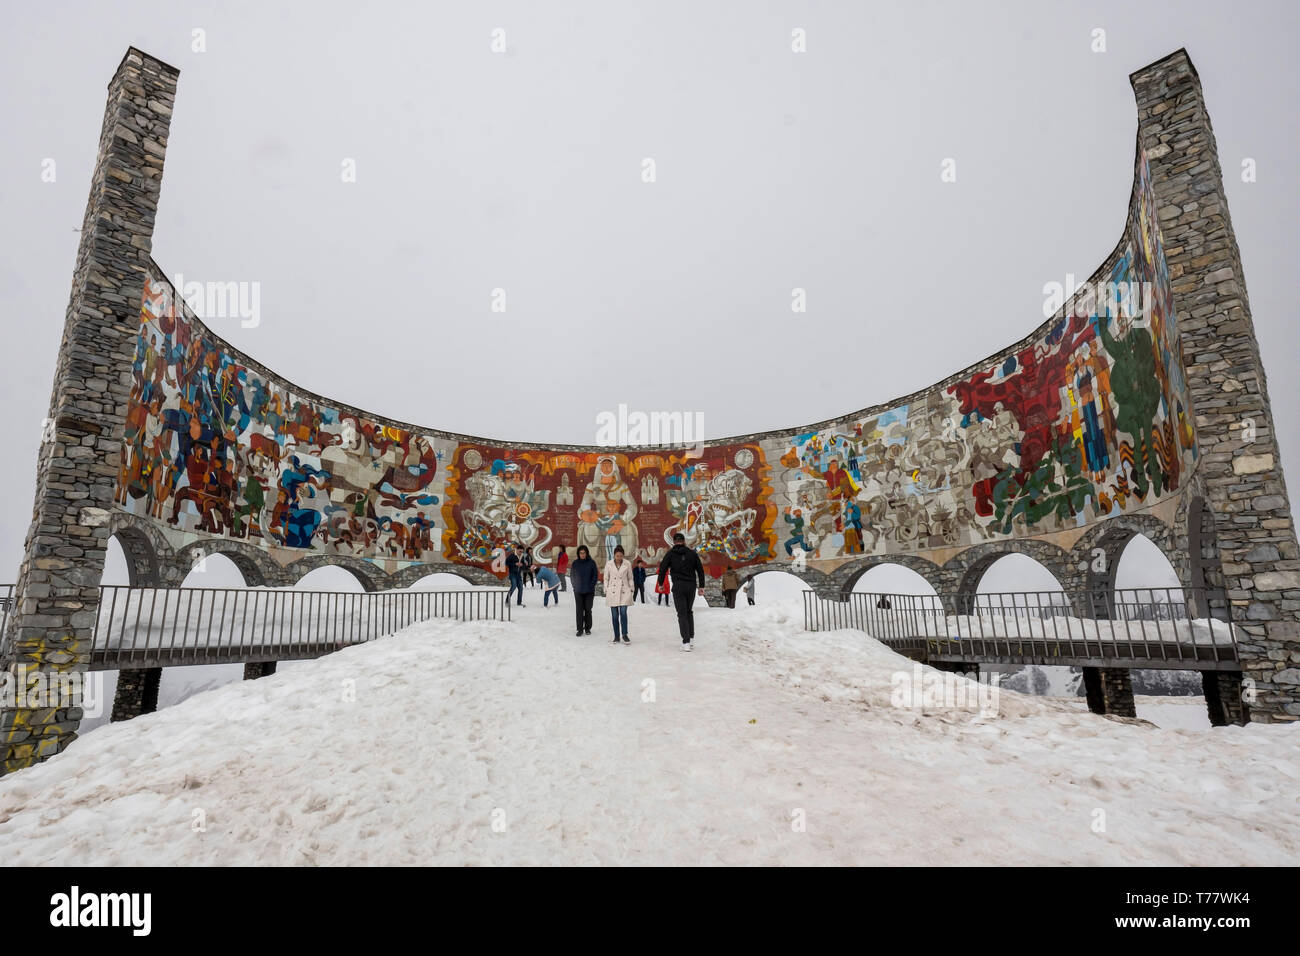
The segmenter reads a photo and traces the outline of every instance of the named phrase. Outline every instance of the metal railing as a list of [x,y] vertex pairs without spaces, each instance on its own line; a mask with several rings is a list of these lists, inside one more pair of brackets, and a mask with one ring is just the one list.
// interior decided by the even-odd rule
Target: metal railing
[[103,585],[91,649],[91,668],[134,668],[181,664],[248,662],[310,658],[390,634],[415,623],[435,618],[462,620],[511,620],[505,589],[429,590],[365,592],[331,592],[269,589],[139,588]]
[[[435,618],[462,620],[512,620],[505,589],[423,590],[368,592],[329,592],[286,589],[214,588],[135,588],[127,586],[101,586],[90,656],[90,669],[137,668],[182,664],[231,663],[310,658],[390,634],[412,624]],[[0,645],[6,640],[15,585],[0,585]]]
[[903,653],[935,660],[1020,664],[1032,663],[1089,666],[1133,666],[1158,668],[1229,669],[1237,667],[1237,636],[1231,622],[1209,615],[1206,589],[1144,588],[1069,592],[1011,592],[984,594],[902,595],[854,592],[838,600],[804,591],[805,629],[815,631],[844,628],[862,630]]

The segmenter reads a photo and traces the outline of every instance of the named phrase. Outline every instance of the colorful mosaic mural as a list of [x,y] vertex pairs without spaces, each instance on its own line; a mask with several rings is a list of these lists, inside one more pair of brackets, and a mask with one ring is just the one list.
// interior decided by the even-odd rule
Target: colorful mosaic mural
[[1038,340],[965,379],[886,412],[797,435],[777,458],[783,470],[774,483],[785,490],[783,552],[815,559],[967,545],[994,537],[1057,532],[1152,502],[1175,490],[1197,456],[1166,262],[1155,214],[1146,158],[1139,164],[1133,223],[1124,248],[1104,281],[1129,295],[1094,295],[1083,309],[1073,307]]
[[727,565],[768,561],[772,555],[769,543],[774,512],[766,503],[770,496],[763,453],[756,443],[707,448],[701,457],[688,453],[654,453],[518,451],[497,447],[460,445],[449,473],[447,500],[443,510],[453,560],[489,567],[495,552],[514,541],[531,548],[544,564],[561,544],[571,549],[585,545],[601,566],[619,545],[629,554],[656,561],[679,531],[700,554],[707,568],[720,572]]
[[429,438],[360,417],[295,394],[276,380],[246,366],[222,348],[201,324],[187,315],[167,282],[156,276],[146,283],[116,500],[125,511],[161,522],[177,545],[214,535],[285,549],[319,549],[365,557],[422,560],[440,548],[434,517],[441,500],[435,489],[440,453]]
[[233,354],[177,302],[171,286],[157,274],[146,284],[116,500],[126,512],[156,520],[176,547],[211,536],[240,539],[280,553],[282,561],[307,551],[367,558],[389,570],[414,562],[447,561],[496,570],[505,545],[520,541],[544,564],[554,559],[557,547],[586,545],[601,563],[616,545],[653,563],[680,530],[716,576],[726,567],[782,560],[823,560],[966,545],[1001,536],[1050,533],[1147,505],[1176,490],[1196,456],[1168,274],[1145,160],[1139,164],[1130,232],[1106,277],[1118,287],[1149,290],[1132,298],[1097,297],[1092,309],[1070,309],[1028,346],[1004,354],[984,369],[892,409],[798,434],[770,433],[748,442],[703,447],[703,453],[543,450],[465,443],[400,428],[301,394]]

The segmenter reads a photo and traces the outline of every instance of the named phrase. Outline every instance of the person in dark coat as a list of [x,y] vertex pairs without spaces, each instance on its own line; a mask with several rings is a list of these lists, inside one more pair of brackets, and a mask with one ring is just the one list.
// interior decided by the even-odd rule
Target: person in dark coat
[[522,548],[516,545],[507,556],[505,562],[510,584],[510,589],[507,594],[506,603],[509,603],[511,595],[517,591],[517,606],[523,606],[523,583],[521,571],[522,567]]
[[586,546],[578,546],[577,556],[570,566],[570,576],[572,580],[576,613],[577,636],[591,633],[592,621],[592,610],[596,586],[599,574],[596,562],[592,559]]
[[634,562],[632,570],[634,587],[633,601],[639,594],[641,603],[646,603],[645,585],[647,573],[644,561],[638,556]]
[[722,578],[722,588],[725,599],[726,606],[730,609],[735,607],[736,596],[740,586],[739,577],[732,567],[728,566]]
[[671,579],[672,595],[678,618],[683,651],[691,651],[694,637],[693,606],[697,591],[701,596],[704,592],[705,578],[702,563],[697,553],[686,546],[684,535],[679,532],[673,535],[674,545],[661,560],[659,571],[661,577],[667,570]]

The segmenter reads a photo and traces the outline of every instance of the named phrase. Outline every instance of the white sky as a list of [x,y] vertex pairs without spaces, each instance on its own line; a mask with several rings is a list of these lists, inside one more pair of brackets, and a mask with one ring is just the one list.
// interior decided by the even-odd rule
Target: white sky
[[[817,421],[914,391],[1019,339],[1041,322],[1044,282],[1087,277],[1120,238],[1131,181],[1136,120],[1128,73],[1185,45],[1206,88],[1272,393],[1284,464],[1300,466],[1300,417],[1289,393],[1298,337],[1286,308],[1300,203],[1292,178],[1297,144],[1296,8],[1288,4],[905,4],[698,2],[647,3],[261,4],[115,3],[9,4],[0,41],[0,208],[6,228],[0,287],[11,364],[0,382],[11,465],[0,474],[0,544],[11,580],[30,517],[36,450],[48,398],[108,80],[129,43],[182,68],[153,255],[170,275],[261,283],[261,323],[211,322],[230,341],[301,386],[395,418],[502,439],[592,443],[597,413],[625,401],[632,409],[702,411],[709,438]],[[1235,175],[1244,156],[1258,161],[1258,182],[1244,185]],[[791,315],[791,288],[807,289],[809,313]],[[958,182],[940,183],[940,162],[956,158]],[[492,29],[505,29],[508,54],[490,53]],[[492,289],[507,290],[507,314],[490,312]],[[1090,52],[1094,27],[1107,29],[1107,53]],[[790,52],[793,28],[807,30],[807,53]],[[641,161],[654,158],[659,181],[641,183]],[[340,182],[343,159],[356,159],[357,183]],[[206,53],[191,51],[192,29],[206,30]],[[55,183],[40,181],[46,158],[57,161]]]

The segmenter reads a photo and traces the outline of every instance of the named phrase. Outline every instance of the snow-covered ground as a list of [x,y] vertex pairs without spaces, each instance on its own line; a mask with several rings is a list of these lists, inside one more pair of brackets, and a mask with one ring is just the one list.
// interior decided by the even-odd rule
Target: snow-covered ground
[[697,610],[697,650],[680,653],[672,610],[649,604],[631,609],[632,645],[612,646],[603,602],[597,601],[594,636],[574,637],[571,601],[543,610],[533,592],[513,623],[437,621],[258,680],[221,686],[151,715],[94,729],[54,760],[0,779],[0,858],[8,864],[502,864],[506,863],[805,864],[1293,864],[1300,854],[1300,726],[1181,730],[1197,701],[1161,699],[1155,724],[1095,717],[1078,701],[1000,693],[993,714],[932,703],[921,709],[896,706],[900,679],[938,678],[855,631],[804,633],[797,602]]

